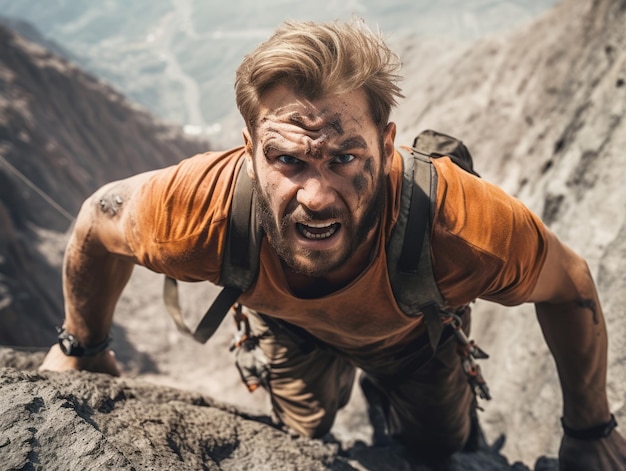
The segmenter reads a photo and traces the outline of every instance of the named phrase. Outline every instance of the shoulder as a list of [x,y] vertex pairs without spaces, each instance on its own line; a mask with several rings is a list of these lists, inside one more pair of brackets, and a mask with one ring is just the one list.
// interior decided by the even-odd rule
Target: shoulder
[[509,257],[515,229],[529,229],[538,230],[543,227],[538,217],[529,210],[521,201],[507,193],[496,185],[462,170],[447,158],[433,159],[433,164],[437,174],[437,195],[435,213],[435,225],[439,231],[444,231],[451,235],[464,239],[476,248],[484,251],[496,258],[504,261]]
[[[195,273],[208,269],[208,265],[200,270],[194,266],[200,256],[218,261],[217,253],[222,250],[236,175],[243,161],[244,148],[237,148],[226,152],[210,152],[194,156],[154,173],[137,192],[133,199],[133,216],[128,225],[127,232],[140,262],[156,271],[164,272],[180,279],[200,277],[208,279],[206,274]],[[187,270],[194,273],[182,273]],[[219,266],[215,268],[219,274]]]
[[183,238],[202,229],[202,223],[212,223],[228,217],[228,202],[232,195],[235,177],[242,161],[243,149],[239,148],[226,152],[210,152],[194,156],[154,174],[141,189],[137,203],[152,210],[144,213],[154,225],[154,237],[158,242]]
[[449,297],[460,297],[472,299],[482,297],[506,304],[517,304],[527,297],[534,286],[545,257],[545,244],[546,232],[541,220],[520,201],[497,186],[462,170],[447,158],[433,159],[433,165],[437,174],[437,195],[432,234],[432,251],[436,273],[442,292],[447,291]]

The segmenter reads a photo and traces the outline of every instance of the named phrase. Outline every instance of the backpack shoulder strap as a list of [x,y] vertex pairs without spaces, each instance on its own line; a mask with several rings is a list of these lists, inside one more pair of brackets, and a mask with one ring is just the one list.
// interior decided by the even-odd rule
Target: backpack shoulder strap
[[261,227],[257,220],[255,208],[256,194],[253,190],[253,184],[246,170],[245,161],[239,172],[236,183],[229,221],[229,227],[226,240],[219,285],[226,287],[237,288],[244,292],[254,283],[258,274],[260,248],[262,237]]
[[402,311],[411,316],[423,314],[426,320],[431,346],[435,349],[441,335],[442,327],[440,313],[446,303],[435,282],[430,252],[430,231],[436,196],[436,175],[429,157],[403,148],[397,148],[403,158],[403,174],[401,204],[399,215],[387,247],[387,262],[389,276],[395,299]]
[[223,288],[204,315],[201,321],[193,332],[188,328],[184,321],[180,305],[176,280],[170,277],[165,277],[163,294],[165,305],[180,332],[189,335],[199,342],[204,344],[213,335],[232,306],[240,296],[244,292],[253,284],[257,277],[259,265],[259,254],[262,235],[260,224],[257,224],[254,208],[255,193],[244,163],[241,167],[237,177],[229,221],[229,225],[223,258],[220,284]]

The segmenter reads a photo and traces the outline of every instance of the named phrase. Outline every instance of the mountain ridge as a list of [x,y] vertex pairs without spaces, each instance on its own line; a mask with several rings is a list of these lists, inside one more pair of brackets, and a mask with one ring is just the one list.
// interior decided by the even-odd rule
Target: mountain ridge
[[[36,248],[45,243],[47,232],[58,233],[57,239],[62,239],[84,199],[104,183],[140,172],[172,164],[187,156],[207,150],[209,144],[205,141],[184,136],[180,127],[160,121],[144,110],[128,101],[118,92],[66,60],[0,25],[0,157],[0,254],[0,312],[3,316],[0,343],[18,345],[49,345],[55,338],[54,325],[59,323],[63,314],[60,284],[60,255],[55,265],[48,262],[46,254],[41,254]],[[39,315],[41,322],[33,326],[27,319],[29,315]]]

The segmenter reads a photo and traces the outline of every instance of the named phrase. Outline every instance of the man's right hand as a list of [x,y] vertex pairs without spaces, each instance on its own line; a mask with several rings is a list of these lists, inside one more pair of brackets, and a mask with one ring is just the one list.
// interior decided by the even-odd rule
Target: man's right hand
[[120,376],[121,372],[116,361],[114,352],[108,349],[96,355],[80,357],[68,356],[63,353],[58,343],[51,347],[38,370],[41,371],[57,371],[82,370],[108,374],[114,376]]
[[559,471],[586,471],[590,470],[599,471],[622,471],[626,469],[626,441],[622,435],[617,430],[613,430],[608,437],[591,440],[580,440],[566,436],[563,437],[559,453]]

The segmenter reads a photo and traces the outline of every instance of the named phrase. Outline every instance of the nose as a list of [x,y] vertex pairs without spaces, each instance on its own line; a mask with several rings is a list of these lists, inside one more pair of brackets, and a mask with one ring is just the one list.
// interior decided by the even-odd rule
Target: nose
[[307,179],[299,189],[296,196],[297,202],[313,211],[320,211],[326,208],[331,207],[336,203],[336,195],[334,191],[327,182],[318,177],[313,177]]

